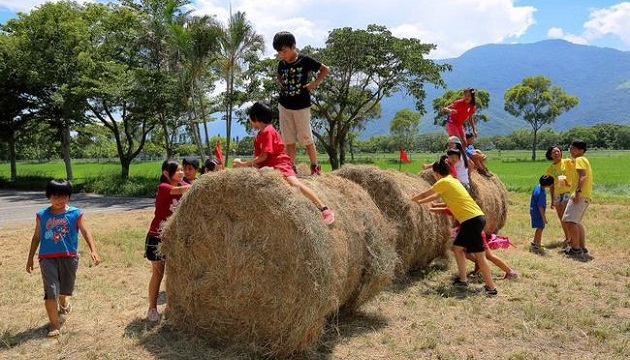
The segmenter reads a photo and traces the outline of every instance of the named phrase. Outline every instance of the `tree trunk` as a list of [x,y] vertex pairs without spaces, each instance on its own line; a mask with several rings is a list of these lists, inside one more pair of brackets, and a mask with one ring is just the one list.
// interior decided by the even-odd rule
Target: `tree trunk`
[[65,165],[66,173],[66,177],[69,181],[73,180],[73,175],[71,162],[70,149],[70,141],[71,137],[70,132],[70,128],[66,121],[63,122],[62,137],[62,152]]
[[339,145],[339,166],[343,166],[345,164],[346,150],[346,143],[345,139],[341,141]]
[[229,158],[231,138],[232,113],[233,104],[232,103],[233,79],[233,75],[230,75],[228,81],[226,94],[227,98],[226,117],[226,149],[224,157],[225,157],[224,162],[225,167],[229,162]]
[[337,149],[334,148],[334,146],[329,146],[331,147],[326,147],[326,150],[329,156],[329,160],[332,168],[334,170],[338,169],[340,167],[338,157]]
[[121,178],[125,180],[129,180],[130,167],[131,159],[127,157],[122,157],[120,158],[121,166]]
[[208,155],[211,159],[213,153],[211,147],[208,129],[207,122],[208,122],[206,110],[203,98],[204,95],[202,94],[199,99],[201,115],[203,120],[203,124],[206,142],[206,144],[208,151]]
[[172,158],[173,154],[173,148],[171,145],[171,141],[169,137],[168,125],[164,114],[158,114],[162,128],[164,136],[166,154],[166,158],[168,159]]
[[10,180],[13,182],[17,180],[16,154],[15,147],[15,132],[11,131],[11,134],[9,134],[8,139],[9,150],[10,158],[10,167],[11,175]]
[[534,129],[533,136],[532,154],[532,161],[536,162],[536,155],[537,137],[537,131],[538,130]]

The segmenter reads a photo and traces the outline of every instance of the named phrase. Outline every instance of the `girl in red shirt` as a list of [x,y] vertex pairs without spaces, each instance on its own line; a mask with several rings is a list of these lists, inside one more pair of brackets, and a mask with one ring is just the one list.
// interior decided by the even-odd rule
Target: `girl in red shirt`
[[464,122],[468,121],[474,136],[477,137],[477,132],[474,121],[473,116],[476,110],[475,91],[471,88],[466,88],[463,93],[463,98],[457,100],[443,109],[449,114],[446,126],[446,131],[449,136],[456,136],[460,138],[464,148],[467,146],[464,128]]
[[162,173],[156,194],[154,218],[151,223],[145,242],[145,257],[152,262],[152,274],[148,289],[149,307],[146,318],[150,321],[159,321],[160,316],[157,310],[157,302],[160,285],[162,281],[164,273],[164,257],[157,251],[158,247],[161,242],[160,233],[160,226],[174,211],[183,193],[188,189],[189,185],[182,185],[181,183],[184,176],[184,171],[182,166],[177,161],[171,160],[166,160],[162,165]]

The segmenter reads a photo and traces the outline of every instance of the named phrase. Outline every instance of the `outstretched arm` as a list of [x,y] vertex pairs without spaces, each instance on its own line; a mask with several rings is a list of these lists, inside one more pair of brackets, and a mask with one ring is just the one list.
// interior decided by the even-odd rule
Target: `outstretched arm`
[[421,204],[429,202],[436,200],[440,197],[439,193],[432,189],[428,189],[422,193],[414,196],[412,196],[411,200],[416,202],[419,204]]
[[269,153],[263,152],[265,153],[260,154],[250,161],[244,161],[237,159],[236,158],[233,162],[233,166],[236,167],[250,167],[255,166],[266,161],[268,157]]

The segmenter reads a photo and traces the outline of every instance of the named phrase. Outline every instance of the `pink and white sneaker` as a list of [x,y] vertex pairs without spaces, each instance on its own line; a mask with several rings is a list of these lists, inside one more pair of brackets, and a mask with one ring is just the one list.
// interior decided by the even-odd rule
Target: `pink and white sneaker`
[[324,221],[327,225],[331,225],[335,220],[334,214],[330,209],[326,208],[327,209],[322,210],[322,216],[324,220]]

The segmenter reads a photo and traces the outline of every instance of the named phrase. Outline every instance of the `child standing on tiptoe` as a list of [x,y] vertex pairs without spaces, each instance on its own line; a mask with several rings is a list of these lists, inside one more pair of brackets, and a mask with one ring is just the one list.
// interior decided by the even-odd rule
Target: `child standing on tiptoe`
[[481,233],[485,225],[485,215],[460,182],[450,175],[450,169],[446,160],[447,156],[443,155],[432,167],[436,182],[431,188],[420,194],[414,196],[410,199],[421,204],[436,200],[441,197],[456,219],[461,225],[453,244],[453,248],[458,268],[458,276],[454,281],[454,285],[467,286],[466,253],[472,254],[478,265],[485,283],[484,290],[487,296],[498,295],[495,287],[489,267],[486,260],[484,245]]
[[150,321],[159,321],[160,316],[157,310],[157,303],[160,286],[164,273],[164,257],[158,251],[158,247],[161,242],[160,233],[160,226],[174,211],[183,193],[188,189],[189,185],[182,185],[181,182],[184,176],[184,172],[183,168],[177,161],[171,160],[165,160],[162,165],[162,173],[158,187],[155,202],[155,213],[148,232],[145,243],[145,257],[152,262],[152,275],[148,287],[148,295],[149,307],[146,318]]
[[534,238],[531,244],[531,251],[538,253],[543,251],[541,240],[543,231],[547,222],[546,213],[546,194],[545,190],[553,186],[554,184],[554,178],[549,175],[544,175],[540,177],[539,182],[534,188],[530,200],[530,208],[531,226],[535,229]]
[[289,184],[298,188],[304,196],[305,196],[315,204],[321,212],[324,221],[327,225],[331,225],[334,221],[334,214],[322,201],[313,190],[302,183],[296,176],[292,166],[291,160],[284,151],[284,145],[280,136],[271,124],[272,117],[270,108],[262,103],[257,102],[252,105],[248,111],[252,128],[259,130],[254,140],[254,159],[250,161],[243,161],[237,158],[233,162],[233,167],[250,167],[254,166],[258,168],[269,167],[280,171]]
[[79,209],[68,204],[72,191],[72,187],[70,183],[64,180],[51,180],[46,186],[46,196],[50,202],[50,206],[37,211],[35,231],[32,240],[26,266],[26,271],[31,274],[34,269],[33,257],[39,246],[39,261],[44,287],[44,294],[45,308],[50,322],[48,336],[55,337],[60,335],[60,327],[59,314],[69,314],[71,310],[71,305],[68,299],[73,293],[79,261],[78,244],[78,232],[80,231],[90,250],[90,257],[94,264],[98,265],[100,261],[91,233],[85,225],[83,218],[83,212]]
[[[286,153],[294,163],[295,159],[296,142],[300,142],[304,146],[311,163],[311,175],[318,175],[322,172],[317,160],[317,153],[310,124],[311,114],[310,110],[311,104],[310,92],[319,86],[330,70],[327,66],[307,56],[301,55],[296,51],[296,41],[294,35],[289,32],[284,31],[276,34],[273,39],[273,46],[281,59],[277,69],[277,80],[280,85],[279,107],[279,117],[280,129],[286,148]],[[309,81],[310,72],[318,73],[314,81]]]

